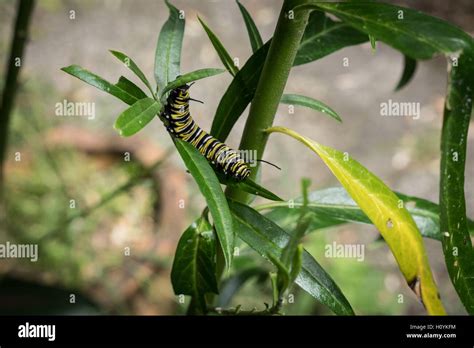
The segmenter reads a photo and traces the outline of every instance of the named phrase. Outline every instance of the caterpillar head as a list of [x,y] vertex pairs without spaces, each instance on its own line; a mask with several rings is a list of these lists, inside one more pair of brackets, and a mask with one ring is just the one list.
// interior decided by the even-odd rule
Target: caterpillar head
[[171,95],[174,97],[179,97],[184,98],[189,96],[189,95],[188,91],[191,85],[185,84],[184,84],[172,90]]

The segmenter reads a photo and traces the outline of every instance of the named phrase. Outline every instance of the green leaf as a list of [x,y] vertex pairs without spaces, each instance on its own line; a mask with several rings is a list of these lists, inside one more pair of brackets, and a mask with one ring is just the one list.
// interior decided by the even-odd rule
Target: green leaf
[[312,11],[302,39],[295,59],[294,66],[308,63],[316,60],[345,47],[360,44],[368,41],[368,36],[352,27],[347,23],[334,21],[320,11]]
[[380,41],[384,42],[414,59],[429,59],[438,54],[442,53],[447,54],[459,52],[472,47],[473,41],[470,36],[454,25],[440,19],[409,8],[374,2],[354,2],[334,3],[320,2],[316,0],[307,0],[302,4],[297,6],[295,10],[307,8],[322,10],[329,12],[359,30],[376,37]]
[[180,19],[180,14],[177,8],[170,4],[168,0],[164,0],[169,9],[169,15],[168,19],[163,26],[160,32],[158,39],[155,56],[155,66],[154,70],[155,78],[158,88],[161,89],[165,87],[171,81],[175,80],[180,73],[180,66],[182,43],[184,33],[185,23],[184,17]]
[[[252,248],[269,260],[271,258],[278,260],[281,256],[282,250],[291,236],[270,220],[261,215],[253,209],[245,205],[232,201],[228,201],[233,215],[236,229],[239,237]],[[302,267],[301,271],[296,279],[296,283],[304,290],[314,297],[320,302],[326,305],[335,313],[339,315],[352,315],[353,311],[350,305],[338,287],[331,278],[317,262],[308,252],[304,251],[302,258]]]
[[185,230],[178,243],[172,268],[171,277],[174,293],[177,295],[189,295],[193,297],[193,302],[196,306],[194,314],[205,314],[207,310],[206,302],[204,297],[206,293],[213,293],[217,294],[218,290],[215,271],[216,267],[215,261],[216,253],[215,246],[216,246],[211,226],[205,218],[201,217]]
[[139,100],[130,107],[120,114],[115,123],[114,128],[119,131],[120,135],[127,137],[132,135],[138,132],[144,127],[160,112],[161,108],[161,104],[155,100],[151,98],[145,98],[140,100]]
[[236,1],[242,14],[247,30],[249,37],[253,53],[254,52],[256,52],[262,45],[263,47],[263,42],[260,34],[252,18],[249,13],[243,5],[237,0],[238,1]]
[[118,82],[114,85],[125,91],[139,100],[140,99],[147,98],[147,95],[134,83],[125,77],[121,75]]
[[390,248],[407,282],[421,299],[429,314],[444,314],[445,312],[435,284],[424,248],[422,238],[410,214],[404,207],[400,207],[398,198],[381,180],[352,158],[348,158],[342,153],[329,147],[321,145],[290,130],[283,127],[273,127],[267,130],[268,133],[279,132],[291,136],[305,145],[321,157],[324,162],[359,206],[371,220],[378,229]]
[[[464,177],[469,123],[471,117],[474,93],[474,56],[472,51],[460,55],[456,63],[451,66],[447,96],[445,103],[441,145],[441,159],[440,202],[441,211],[440,218],[440,228],[443,234],[442,242],[448,273],[455,288],[468,313],[474,314],[474,250],[468,230],[468,221],[466,217],[466,207],[464,191]],[[472,179],[468,180],[472,185]]]
[[244,66],[240,69],[227,89],[219,104],[215,114],[211,128],[211,135],[224,142],[229,134],[232,128],[242,113],[246,108],[253,98],[260,75],[270,44],[268,41],[267,43],[255,52],[248,60]]
[[303,106],[319,111],[335,119],[340,122],[342,122],[341,118],[335,111],[325,104],[315,99],[308,97],[300,95],[292,94],[284,94],[281,99],[280,102],[284,104],[291,104]]
[[415,73],[417,65],[417,61],[405,55],[404,56],[404,69],[401,77],[400,80],[395,89],[395,91],[397,91],[401,89],[409,83],[413,77]]
[[227,71],[223,69],[209,68],[205,69],[200,69],[180,76],[175,80],[171,82],[162,90],[161,95],[162,96],[168,92],[187,83],[205,78],[207,77],[216,75]]
[[282,201],[282,199],[270,191],[259,185],[255,182],[249,178],[238,182],[233,179],[226,176],[222,173],[216,170],[216,174],[221,184],[223,184],[230,187],[234,187],[240,190],[275,201]]
[[[370,220],[349,195],[345,189],[341,187],[333,187],[316,191],[310,192],[308,207],[313,214],[308,231],[310,232],[325,228],[336,226],[345,223],[351,222],[371,224]],[[401,202],[412,216],[422,236],[440,241],[443,237],[439,227],[439,215],[440,211],[438,205],[427,200],[421,198],[405,195],[400,193],[396,193]],[[292,230],[295,228],[301,213],[302,201],[300,197],[295,200],[265,204],[256,207],[257,211],[270,210],[264,215],[286,230]],[[468,220],[469,229],[474,235],[474,221]]]
[[134,61],[125,54],[121,52],[112,50],[109,51],[127,66],[130,70],[134,72],[139,79],[144,83],[151,93],[153,96],[154,94],[153,89],[144,74]]
[[224,194],[217,178],[213,170],[205,158],[190,144],[179,139],[175,139],[175,145],[189,171],[194,178],[201,192],[206,200],[210,212],[212,216],[220,244],[222,248],[227,269],[229,269],[231,265],[233,255],[235,240],[232,217]]
[[137,101],[137,98],[121,88],[116,85],[114,85],[95,74],[77,65],[72,65],[62,68],[61,70],[89,84],[114,96],[128,104],[131,105]]
[[238,69],[235,65],[233,60],[227,51],[224,47],[219,39],[211,30],[202,19],[198,15],[198,19],[206,32],[220,59],[223,64],[230,73],[234,76],[238,73]]

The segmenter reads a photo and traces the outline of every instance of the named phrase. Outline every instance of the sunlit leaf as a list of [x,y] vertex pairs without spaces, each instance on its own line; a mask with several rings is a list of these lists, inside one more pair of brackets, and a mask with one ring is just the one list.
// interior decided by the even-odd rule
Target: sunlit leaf
[[299,141],[318,154],[358,205],[378,229],[391,250],[407,282],[423,302],[429,314],[444,314],[445,312],[434,281],[423,244],[422,237],[415,223],[406,208],[399,205],[399,198],[378,178],[355,160],[336,150],[322,145],[300,135],[293,131],[283,127],[272,127],[266,131],[270,133],[277,132],[288,135]]

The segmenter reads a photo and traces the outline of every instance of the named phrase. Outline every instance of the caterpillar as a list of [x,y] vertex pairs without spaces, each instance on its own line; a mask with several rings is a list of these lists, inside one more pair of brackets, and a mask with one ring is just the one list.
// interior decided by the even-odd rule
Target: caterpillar
[[189,143],[195,147],[209,162],[226,175],[229,175],[239,182],[245,179],[250,175],[250,170],[247,164],[237,151],[232,149],[209,134],[200,128],[190,115],[189,106],[190,97],[189,92],[190,85],[185,84],[170,91],[162,116],[166,119],[168,124],[166,126],[167,131],[175,137]]

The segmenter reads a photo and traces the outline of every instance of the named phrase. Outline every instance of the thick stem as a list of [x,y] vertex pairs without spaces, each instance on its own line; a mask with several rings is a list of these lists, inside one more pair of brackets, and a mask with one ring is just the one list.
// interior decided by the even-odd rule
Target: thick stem
[[[255,150],[258,158],[262,158],[268,137],[264,130],[272,126],[274,118],[276,112],[302,37],[309,17],[309,10],[292,11],[302,0],[285,0],[282,8],[274,34],[250,110],[241,141],[240,145],[240,149],[245,150]],[[229,197],[242,202],[246,202],[249,198],[249,194],[229,187],[228,192]],[[255,179],[257,172],[255,168],[251,174],[251,178]]]
[[[309,17],[309,10],[293,11],[295,7],[302,3],[302,0],[285,0],[282,7],[273,37],[251,106],[240,145],[241,150],[255,150],[258,159],[262,159],[268,136],[263,130],[271,127],[292,66]],[[248,193],[229,187],[226,192],[231,199],[246,203],[250,197]],[[222,277],[222,260],[217,259],[217,278]],[[251,173],[251,178],[255,179],[258,169],[254,168]]]

